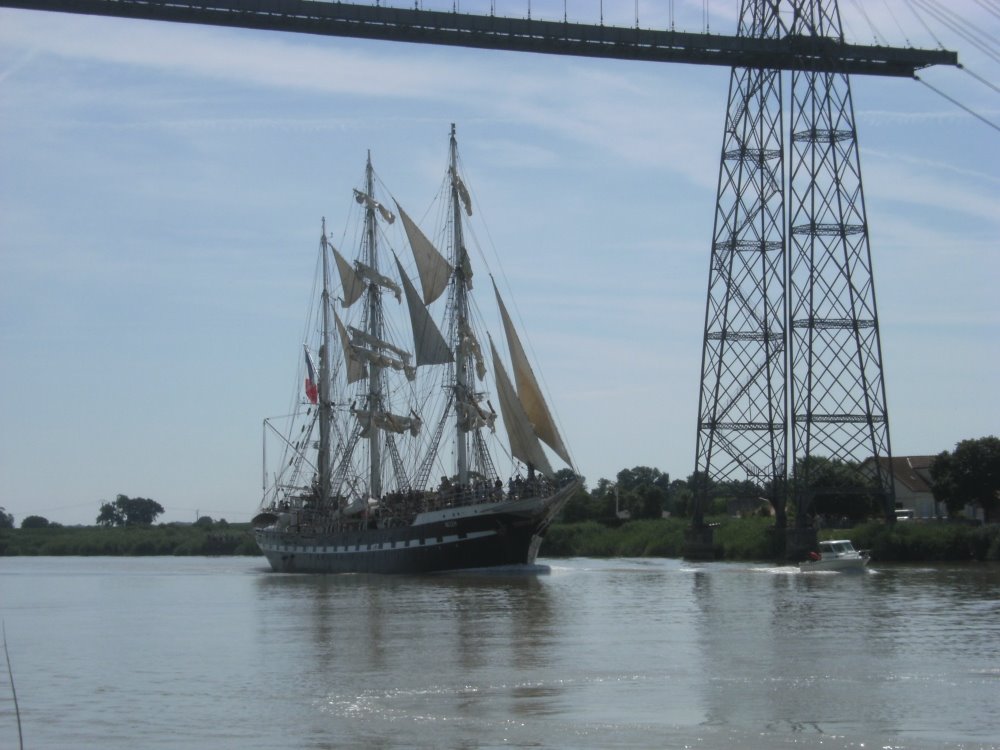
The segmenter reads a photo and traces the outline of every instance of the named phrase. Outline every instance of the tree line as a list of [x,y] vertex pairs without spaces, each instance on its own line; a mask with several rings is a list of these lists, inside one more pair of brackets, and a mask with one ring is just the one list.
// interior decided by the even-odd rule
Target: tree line
[[[559,520],[565,522],[653,519],[663,517],[686,518],[692,514],[696,491],[705,487],[708,504],[704,515],[766,515],[789,512],[790,508],[768,509],[772,487],[749,480],[714,481],[696,472],[683,479],[673,479],[655,467],[637,466],[619,471],[614,480],[601,477],[591,490],[585,484],[566,505]],[[953,451],[944,451],[936,456],[930,470],[932,490],[936,501],[943,503],[953,518],[969,505],[981,508],[986,524],[1000,521],[1000,438],[990,436],[960,441]],[[811,512],[818,516],[839,519],[845,526],[881,516],[881,490],[871,471],[866,471],[862,464],[820,457],[811,457],[799,463],[795,474],[808,477],[810,487],[818,488],[813,492]],[[793,497],[794,487],[790,487],[786,497]]]
[[[591,490],[584,484],[568,502],[558,520],[564,523],[650,519],[663,517],[686,518],[692,514],[696,490],[702,485],[707,488],[708,507],[704,509],[706,515],[770,515],[767,505],[771,487],[747,480],[715,482],[694,472],[685,479],[673,479],[655,467],[637,466],[619,471],[614,479],[600,478]],[[952,451],[944,451],[937,455],[930,469],[934,498],[946,506],[950,515],[955,516],[968,504],[982,509],[986,524],[1000,520],[1000,438],[989,436],[960,441]],[[879,489],[858,464],[814,456],[798,466],[798,474],[808,474],[811,485],[824,488],[813,497],[813,513],[841,517],[850,524],[879,516]],[[104,527],[131,527],[152,525],[165,511],[162,505],[152,499],[119,494],[113,502],[101,501],[95,524]],[[42,516],[29,515],[21,521],[21,528],[59,527]],[[15,518],[0,506],[0,529],[15,527]],[[199,525],[212,525],[212,519],[205,517],[198,520]],[[567,468],[560,474],[571,474]]]

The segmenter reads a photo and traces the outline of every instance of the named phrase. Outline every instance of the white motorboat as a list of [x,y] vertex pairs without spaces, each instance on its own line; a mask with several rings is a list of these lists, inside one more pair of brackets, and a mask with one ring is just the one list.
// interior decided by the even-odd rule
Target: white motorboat
[[864,570],[869,561],[869,553],[865,550],[857,551],[850,540],[829,540],[820,542],[818,552],[812,552],[809,559],[800,563],[798,568],[803,572],[829,571],[840,572],[859,572]]

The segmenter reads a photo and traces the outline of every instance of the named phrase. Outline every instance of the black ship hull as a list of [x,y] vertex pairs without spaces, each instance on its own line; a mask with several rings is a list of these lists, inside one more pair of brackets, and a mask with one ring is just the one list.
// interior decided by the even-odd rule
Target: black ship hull
[[409,574],[504,566],[534,564],[543,537],[552,519],[572,493],[574,486],[565,486],[551,497],[473,506],[429,515],[426,519],[418,518],[413,524],[400,527],[312,532],[292,527],[283,529],[273,526],[255,530],[256,540],[274,571],[289,573],[358,573]]

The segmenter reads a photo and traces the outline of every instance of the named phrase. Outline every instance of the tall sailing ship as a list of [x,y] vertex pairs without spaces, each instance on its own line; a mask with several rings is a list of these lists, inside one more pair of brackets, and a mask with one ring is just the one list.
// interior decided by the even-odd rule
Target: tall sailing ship
[[[476,287],[491,286],[511,363],[511,378],[474,298],[472,261],[467,247],[473,204],[462,179],[454,125],[451,130],[448,167],[439,198],[441,231],[431,240],[395,199],[386,200],[368,155],[363,186],[353,191],[359,236],[343,239],[359,249],[352,262],[330,242],[324,221],[320,242],[319,283],[307,337],[318,336],[318,345],[304,347],[302,378],[289,417],[265,420],[264,498],[253,522],[257,543],[275,571],[311,573],[353,572],[412,573],[533,564],[546,530],[580,482],[494,279],[476,280]],[[387,236],[398,217],[411,251],[402,260],[393,250]],[[567,466],[555,472],[547,450]],[[331,283],[334,267],[340,284]]]

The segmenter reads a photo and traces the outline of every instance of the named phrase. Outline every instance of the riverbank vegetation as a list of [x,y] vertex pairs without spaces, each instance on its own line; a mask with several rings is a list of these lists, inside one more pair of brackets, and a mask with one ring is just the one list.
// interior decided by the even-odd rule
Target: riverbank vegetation
[[0,555],[85,556],[222,555],[260,555],[248,524],[229,524],[221,523],[172,524],[120,527],[91,526],[87,527],[70,527],[54,526],[0,530]]
[[[797,527],[793,504],[776,510],[768,500],[768,488],[749,481],[714,482],[696,474],[675,481],[656,468],[640,466],[618,472],[614,481],[601,478],[591,490],[584,484],[570,500],[550,529],[542,550],[546,557],[588,556],[593,557],[683,557],[687,531],[691,527],[696,487],[708,495],[703,520],[711,526],[715,559],[775,561],[784,558],[784,536],[776,527],[775,512],[779,510],[789,528]],[[815,497],[805,526],[820,527],[819,539],[849,538],[857,548],[870,550],[873,561],[927,562],[969,560],[1000,561],[1000,525],[989,522],[997,517],[1000,494],[1000,439],[990,437],[960,442],[953,453],[939,453],[930,469],[934,499],[947,508],[948,518],[887,523],[870,478],[859,477],[859,466],[827,459],[813,459],[803,470],[826,489]],[[152,500],[119,495],[114,503],[101,503],[95,527],[64,527],[39,516],[27,516],[16,530],[13,517],[0,507],[0,555],[259,555],[250,526],[202,517],[194,524],[152,524],[164,508]],[[985,523],[975,523],[958,516],[969,508],[977,509]],[[564,480],[573,477],[567,469]]]
[[[186,525],[174,524],[121,528],[56,526],[0,530],[0,556],[90,556],[259,555],[249,524],[203,523]],[[943,522],[907,522],[890,525],[873,520],[850,528],[822,530],[820,539],[850,538],[859,549],[869,549],[875,562],[1000,561],[1000,525],[977,525]],[[691,522],[681,517],[602,523],[594,520],[553,524],[541,549],[544,557],[683,557],[685,534]],[[737,518],[723,516],[712,518],[716,559],[729,560],[771,561],[781,559],[781,543],[775,536],[773,519],[761,517]]]
[[[870,521],[849,528],[827,529],[819,533],[819,539],[851,538],[856,548],[869,550],[873,561],[892,562],[1000,561],[1000,525],[975,525],[945,522],[908,522],[888,525],[880,521]],[[607,525],[592,521],[552,525],[541,551],[547,557],[583,556],[588,557],[683,557],[685,533],[691,523],[686,519],[647,519]],[[735,518],[723,516],[711,519],[716,560],[774,561],[782,559],[782,542],[776,535],[773,520],[759,517]]]

